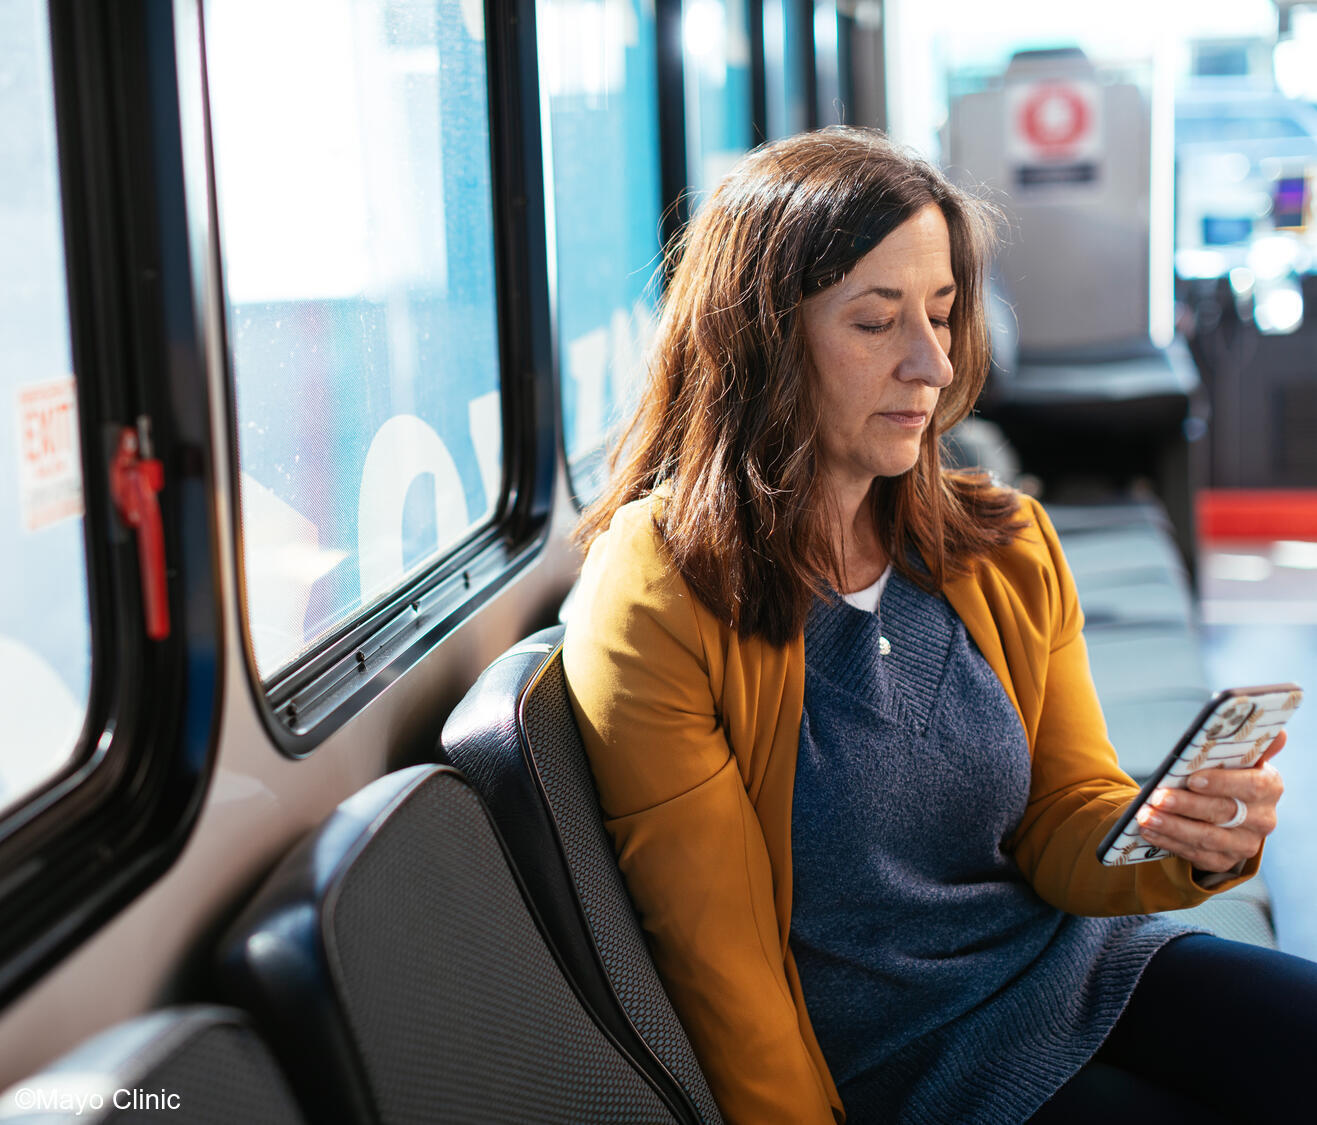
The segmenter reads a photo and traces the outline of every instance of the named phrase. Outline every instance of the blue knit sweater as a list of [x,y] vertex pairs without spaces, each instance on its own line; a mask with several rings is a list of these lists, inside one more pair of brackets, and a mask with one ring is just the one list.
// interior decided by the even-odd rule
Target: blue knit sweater
[[1023,729],[1004,689],[945,600],[920,590],[897,574],[881,596],[881,627],[891,653],[879,656],[880,617],[842,602],[816,605],[806,627],[806,692],[792,814],[793,900],[791,942],[811,1020],[853,1125],[884,1122],[1010,1123],[1024,1121],[1091,1057],[1114,1025],[1148,960],[1163,943],[1189,929],[1159,918],[1082,918],[1062,913],[1036,896],[1003,846],[1026,809],[1031,765]]

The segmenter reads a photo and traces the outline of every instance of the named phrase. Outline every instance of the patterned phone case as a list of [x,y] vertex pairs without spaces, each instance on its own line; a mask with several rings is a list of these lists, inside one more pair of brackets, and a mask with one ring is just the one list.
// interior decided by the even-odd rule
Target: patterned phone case
[[1135,815],[1156,788],[1184,788],[1193,773],[1206,768],[1246,769],[1256,763],[1302,701],[1303,692],[1295,684],[1284,684],[1261,687],[1232,689],[1215,694],[1151,781],[1145,784],[1135,801],[1097,850],[1103,865],[1115,866],[1161,859],[1172,854],[1147,842],[1140,834]]

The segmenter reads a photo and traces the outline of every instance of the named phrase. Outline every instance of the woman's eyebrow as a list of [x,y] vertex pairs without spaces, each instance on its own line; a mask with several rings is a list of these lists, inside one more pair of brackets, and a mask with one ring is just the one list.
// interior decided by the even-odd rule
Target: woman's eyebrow
[[[905,295],[904,291],[898,288],[892,288],[881,286],[873,286],[857,293],[847,300],[852,301],[868,296],[874,295],[891,300],[901,300]],[[958,287],[953,282],[936,291],[933,295],[936,299],[953,295]]]

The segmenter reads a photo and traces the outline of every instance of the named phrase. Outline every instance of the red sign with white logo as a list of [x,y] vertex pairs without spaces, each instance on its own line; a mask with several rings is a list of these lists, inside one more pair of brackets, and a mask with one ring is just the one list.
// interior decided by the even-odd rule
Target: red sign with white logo
[[17,415],[19,465],[19,487],[23,524],[26,530],[35,531],[83,513],[83,496],[78,439],[76,388],[73,377],[64,377],[18,388]]
[[1102,156],[1101,88],[1094,82],[1049,79],[1008,84],[1005,97],[1007,136],[1006,152],[1017,187],[1093,184],[1097,180]]
[[1031,91],[1020,108],[1018,126],[1027,143],[1039,150],[1063,158],[1071,154],[1087,137],[1092,127],[1093,110],[1089,101],[1072,86],[1061,84],[1038,84]]

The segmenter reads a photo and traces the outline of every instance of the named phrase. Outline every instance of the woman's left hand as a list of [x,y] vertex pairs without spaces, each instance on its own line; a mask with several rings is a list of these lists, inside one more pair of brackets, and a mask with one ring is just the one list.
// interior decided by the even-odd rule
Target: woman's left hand
[[[1276,826],[1276,804],[1283,790],[1282,778],[1270,760],[1285,746],[1286,734],[1280,732],[1254,767],[1243,769],[1208,769],[1193,774],[1188,789],[1157,788],[1137,817],[1141,834],[1148,842],[1189,861],[1196,870],[1207,872],[1233,872],[1257,853],[1264,839]],[[1247,816],[1238,826],[1229,828],[1220,826],[1236,815],[1238,807],[1233,797],[1247,805]]]

